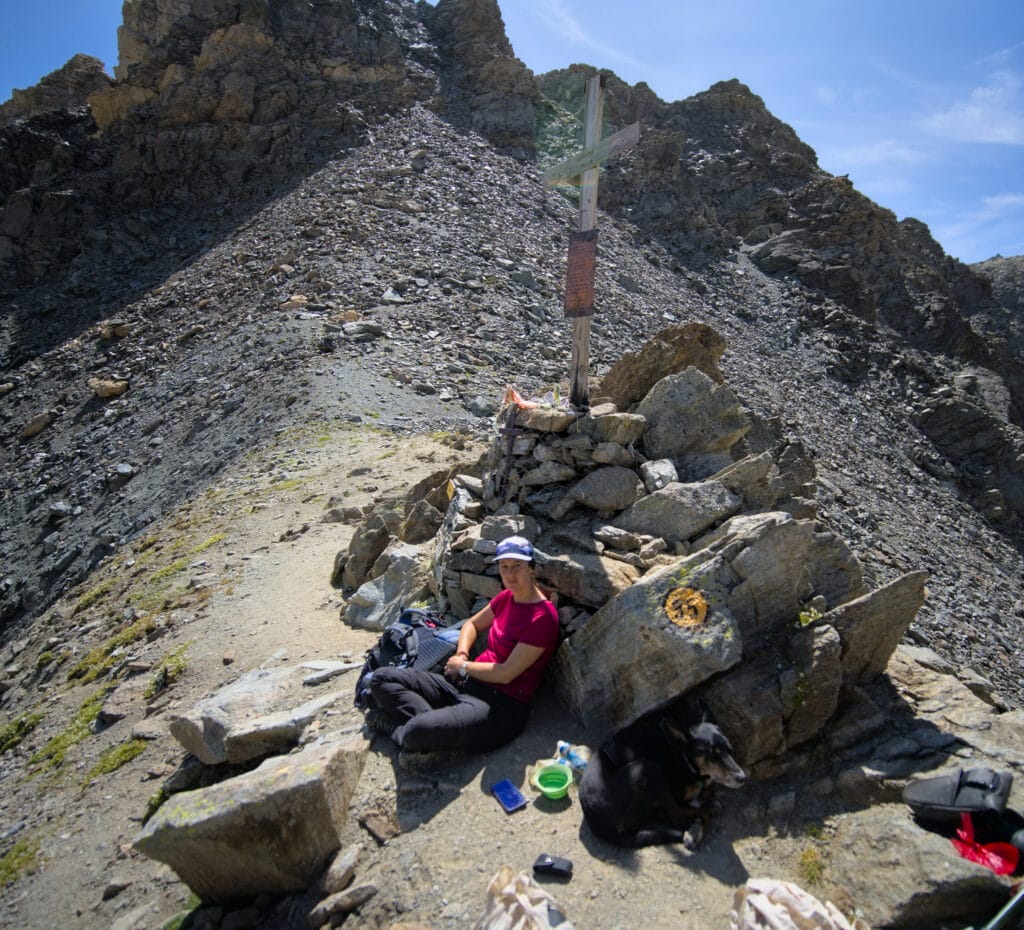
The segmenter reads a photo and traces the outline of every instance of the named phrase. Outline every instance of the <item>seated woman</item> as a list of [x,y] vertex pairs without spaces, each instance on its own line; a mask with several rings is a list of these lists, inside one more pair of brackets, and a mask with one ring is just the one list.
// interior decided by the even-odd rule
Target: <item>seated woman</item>
[[[494,557],[505,589],[462,625],[455,654],[448,660],[443,675],[410,668],[383,667],[373,672],[369,690],[377,706],[366,714],[369,728],[388,733],[401,748],[418,752],[438,750],[488,751],[509,742],[523,730],[529,715],[530,702],[558,643],[558,617],[554,606],[535,584],[533,547],[525,538],[514,536],[499,542]],[[486,649],[473,661],[468,657],[479,633],[488,631]]]

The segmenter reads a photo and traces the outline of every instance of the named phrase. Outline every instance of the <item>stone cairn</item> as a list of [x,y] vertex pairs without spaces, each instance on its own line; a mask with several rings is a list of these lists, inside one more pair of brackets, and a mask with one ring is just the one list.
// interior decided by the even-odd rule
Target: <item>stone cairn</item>
[[[604,397],[582,416],[553,404],[521,405],[513,395],[491,448],[475,466],[435,473],[396,502],[341,517],[362,520],[348,548],[335,559],[335,582],[346,588],[345,622],[380,630],[409,602],[433,598],[454,623],[469,616],[500,589],[491,558],[500,539],[515,532],[535,541],[539,578],[557,604],[563,637],[548,676],[562,699],[587,726],[589,742],[685,695],[704,700],[754,779],[813,776],[815,796],[839,793],[854,806],[897,800],[900,781],[955,751],[993,762],[1020,747],[1020,715],[998,713],[949,676],[932,673],[904,648],[892,655],[924,599],[924,574],[910,573],[869,591],[853,552],[815,519],[813,465],[803,450],[743,409],[716,369],[722,340],[704,326],[674,327],[614,367],[599,387]],[[196,764],[183,765],[164,787],[169,796],[136,839],[134,848],[172,868],[206,902],[226,902],[257,893],[304,894],[310,927],[333,925],[379,892],[372,880],[353,884],[362,844],[339,849],[369,744],[350,722],[310,733],[310,724],[348,695],[331,683],[362,663],[317,661],[295,668],[256,669],[172,720],[171,731]],[[1007,897],[1002,880],[973,863],[950,859],[947,839],[921,829],[883,803],[844,819],[833,842],[830,868],[856,900],[870,901],[875,926],[903,926],[902,914],[915,913],[914,925],[937,926],[971,901],[971,919]],[[895,739],[874,679],[885,670],[920,713],[933,712]],[[819,778],[821,748],[851,751],[835,776]],[[204,788],[207,774],[224,764],[250,766],[259,766]],[[393,835],[393,827],[372,816],[360,821],[381,843]],[[768,808],[783,812],[796,798],[789,790]]]
[[924,599],[924,572],[912,572],[870,592],[859,562],[846,544],[816,521],[814,466],[801,444],[781,438],[742,406],[717,369],[724,342],[708,327],[692,324],[670,328],[614,366],[598,388],[591,409],[582,415],[555,403],[526,403],[511,392],[491,448],[474,468],[438,475],[411,491],[403,505],[370,513],[335,564],[335,577],[349,592],[343,618],[352,625],[381,630],[405,603],[434,599],[453,622],[469,617],[501,589],[496,569],[489,561],[500,538],[524,534],[537,548],[537,576],[558,607],[562,641],[550,672],[559,695],[597,739],[686,694],[702,698],[732,741],[742,762],[767,776],[800,759],[793,750],[829,728],[831,740],[865,736],[859,686],[881,673]]

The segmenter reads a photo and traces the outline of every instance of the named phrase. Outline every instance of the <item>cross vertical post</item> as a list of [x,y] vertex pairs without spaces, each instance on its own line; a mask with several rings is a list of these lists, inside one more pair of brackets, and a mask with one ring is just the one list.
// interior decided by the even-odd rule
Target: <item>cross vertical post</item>
[[545,172],[544,183],[555,184],[580,178],[580,197],[578,231],[570,242],[567,269],[565,303],[566,315],[573,319],[572,351],[570,379],[570,402],[577,409],[589,408],[589,382],[588,378],[591,320],[594,310],[594,284],[597,248],[596,214],[598,185],[601,162],[636,144],[639,139],[639,123],[634,123],[605,140],[601,140],[604,76],[596,73],[587,82],[584,124],[584,151]]
[[[573,327],[570,378],[570,403],[579,410],[589,406],[589,357],[591,322],[591,313],[573,317]],[[599,75],[593,75],[587,85],[584,127],[584,150],[592,150],[599,140],[603,118],[603,78]],[[596,228],[597,193],[600,169],[595,165],[582,173],[578,230],[581,234]]]

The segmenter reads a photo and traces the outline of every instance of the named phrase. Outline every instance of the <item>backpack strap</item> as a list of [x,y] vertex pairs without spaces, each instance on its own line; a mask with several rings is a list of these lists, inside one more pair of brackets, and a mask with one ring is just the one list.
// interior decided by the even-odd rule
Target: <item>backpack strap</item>
[[407,658],[406,665],[410,667],[414,665],[419,649],[419,637],[415,625],[410,625],[404,639],[404,652]]

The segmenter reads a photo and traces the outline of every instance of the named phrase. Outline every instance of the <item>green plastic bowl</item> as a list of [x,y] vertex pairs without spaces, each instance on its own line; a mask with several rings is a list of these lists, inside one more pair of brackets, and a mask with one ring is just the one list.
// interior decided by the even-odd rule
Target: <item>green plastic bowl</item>
[[560,799],[566,796],[569,786],[573,780],[573,772],[569,766],[558,764],[549,764],[536,771],[532,780],[534,786],[546,797],[550,799]]

